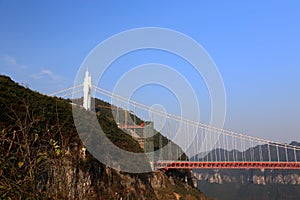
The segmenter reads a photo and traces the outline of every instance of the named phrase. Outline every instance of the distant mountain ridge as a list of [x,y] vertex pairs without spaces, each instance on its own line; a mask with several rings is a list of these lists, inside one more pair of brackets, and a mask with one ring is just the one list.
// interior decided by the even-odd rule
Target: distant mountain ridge
[[[284,147],[278,147],[279,160],[278,160],[277,155],[277,151],[276,147],[272,146],[268,147],[267,143],[262,145],[258,145],[252,148],[253,149],[248,148],[248,149],[242,152],[238,150],[235,149],[230,151],[222,149],[217,148],[207,153],[197,154],[190,158],[190,160],[194,161],[201,160],[205,161],[207,160],[216,161],[214,160],[220,161],[224,161],[228,160],[228,156],[231,160],[235,159],[237,161],[241,161],[245,160],[250,161],[250,160],[255,161],[260,161],[261,159],[264,161],[269,161],[268,148],[270,148],[271,156],[271,161],[285,161],[288,159],[288,161],[300,161],[300,152],[297,152],[295,160],[294,151],[291,149],[287,149],[287,153],[288,157],[287,159],[286,156],[286,152]],[[295,146],[300,146],[300,143],[296,142],[297,141],[293,141],[289,144]],[[254,152],[254,158],[251,158],[250,150]],[[259,156],[259,151],[262,151],[262,157]]]

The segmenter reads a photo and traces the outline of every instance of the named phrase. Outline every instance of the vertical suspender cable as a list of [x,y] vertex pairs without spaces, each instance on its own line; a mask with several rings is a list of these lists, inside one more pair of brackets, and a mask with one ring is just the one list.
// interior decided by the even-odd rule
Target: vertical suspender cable
[[294,161],[297,162],[297,158],[296,149],[294,146]]
[[279,151],[278,144],[276,144],[276,145],[277,159],[279,163],[280,160]]
[[217,140],[218,144],[219,154],[219,161],[222,161],[221,156],[221,149],[220,138],[220,134],[219,132],[217,138],[218,142]]
[[235,136],[232,137],[233,147],[233,158],[234,162],[238,161],[236,159],[236,143],[235,145],[236,140]]
[[251,138],[250,143],[251,143],[250,146],[251,160],[252,161],[254,161],[254,157],[253,153],[254,155],[253,148],[253,142]]
[[271,155],[270,146],[268,142],[268,154],[269,162],[271,162]]
[[223,146],[222,148],[224,153],[224,161],[226,162],[227,161],[226,154],[226,144],[225,137],[226,137],[225,133],[222,132],[222,136]]
[[[217,152],[216,145],[213,146],[215,157],[215,161],[217,161]],[[216,144],[216,132],[214,129],[213,134],[213,139],[214,137],[213,141],[213,144]]]
[[[257,144],[259,145],[259,156],[261,163],[263,160],[262,146],[261,143]],[[255,156],[254,155],[254,157],[255,157]]]
[[288,162],[288,156],[287,145],[285,143],[285,150],[286,158],[286,162]]

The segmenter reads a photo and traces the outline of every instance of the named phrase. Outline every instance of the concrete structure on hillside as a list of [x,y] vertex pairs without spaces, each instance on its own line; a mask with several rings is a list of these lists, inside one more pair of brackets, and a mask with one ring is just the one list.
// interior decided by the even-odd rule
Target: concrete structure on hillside
[[[149,161],[152,170],[154,170],[154,137],[153,139],[154,133],[154,123],[152,122],[144,122],[142,126],[134,125],[118,125],[118,127],[122,129],[128,133],[131,137],[137,141],[142,149],[144,149],[144,151]],[[125,115],[128,113],[126,110]]]

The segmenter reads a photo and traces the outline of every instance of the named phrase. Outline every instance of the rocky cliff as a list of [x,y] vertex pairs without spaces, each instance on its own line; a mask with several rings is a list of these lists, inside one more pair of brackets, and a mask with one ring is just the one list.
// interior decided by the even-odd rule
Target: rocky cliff
[[225,170],[207,170],[202,172],[198,171],[194,171],[194,176],[200,181],[211,183],[223,184],[226,183],[238,183],[243,184],[247,183],[256,184],[260,184],[264,185],[269,184],[290,184],[295,185],[300,184],[300,173],[297,171],[285,171],[281,170],[277,171],[253,170],[239,170],[235,171]]
[[59,167],[53,166],[47,175],[48,177],[45,182],[41,182],[38,184],[47,190],[50,198],[59,199],[116,199],[120,200],[131,199],[195,199],[204,200],[208,199],[191,184],[191,177],[189,172],[185,171],[181,172],[177,171],[169,171],[159,170],[151,173],[137,174],[124,173],[110,168],[94,160],[92,156],[87,153],[86,156],[82,149],[79,149],[79,153],[81,164],[68,162],[67,159],[60,161]]

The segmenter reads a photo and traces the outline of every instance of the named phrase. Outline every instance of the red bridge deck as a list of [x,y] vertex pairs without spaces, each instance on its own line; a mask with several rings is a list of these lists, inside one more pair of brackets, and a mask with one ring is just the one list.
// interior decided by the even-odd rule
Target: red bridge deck
[[244,162],[240,161],[236,162],[210,162],[190,161],[159,161],[155,163],[155,168],[160,169],[158,168],[163,168],[167,170],[170,169],[262,169],[281,170],[300,170],[300,162],[248,162],[250,161]]

